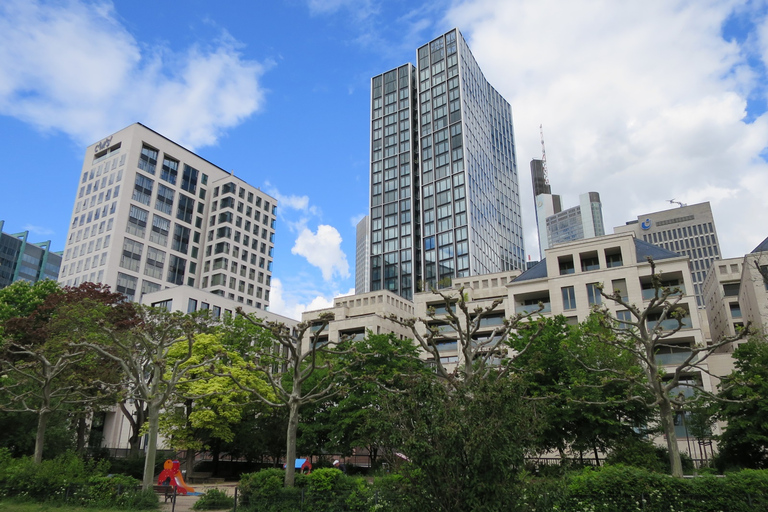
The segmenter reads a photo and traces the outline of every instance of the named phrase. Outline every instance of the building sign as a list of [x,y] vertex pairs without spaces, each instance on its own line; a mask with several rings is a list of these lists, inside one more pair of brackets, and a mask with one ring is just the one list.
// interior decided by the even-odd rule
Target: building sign
[[646,218],[641,224],[641,227],[643,230],[647,230],[651,228],[652,222],[650,218]]
[[97,153],[103,150],[108,148],[111,144],[112,136],[110,136],[106,138],[97,143],[94,149],[94,153]]

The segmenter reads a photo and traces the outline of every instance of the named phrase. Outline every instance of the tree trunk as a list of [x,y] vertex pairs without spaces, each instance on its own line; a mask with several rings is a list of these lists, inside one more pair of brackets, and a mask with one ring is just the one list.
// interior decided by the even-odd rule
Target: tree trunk
[[598,453],[598,449],[596,445],[593,447],[595,458],[597,468],[598,467],[600,467],[600,462]]
[[294,487],[295,478],[296,443],[299,418],[299,403],[296,398],[292,397],[289,401],[289,418],[287,431],[286,454],[286,466],[284,483],[285,487]]
[[34,462],[37,464],[41,463],[42,459],[44,440],[47,423],[51,413],[48,409],[43,409],[38,416],[38,422],[35,445],[34,456]]
[[150,489],[154,482],[154,472],[156,457],[158,431],[159,429],[159,407],[153,404],[149,404],[148,433],[148,438],[145,457],[145,463],[142,484],[143,490]]
[[674,414],[670,402],[663,401],[660,405],[660,417],[663,430],[666,437],[672,476],[682,478],[683,474],[681,459],[674,424]]
[[88,439],[90,430],[90,426],[88,420],[89,412],[83,412],[78,414],[76,452],[79,454],[84,456],[88,443]]

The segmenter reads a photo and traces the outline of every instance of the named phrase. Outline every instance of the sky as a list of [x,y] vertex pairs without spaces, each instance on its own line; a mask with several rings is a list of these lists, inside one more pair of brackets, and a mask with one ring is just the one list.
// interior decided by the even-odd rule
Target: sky
[[401,0],[165,1],[131,0],[1,0],[0,15],[0,215],[5,232],[31,231],[31,241],[52,241],[53,250],[63,250],[86,146],[139,121],[279,199],[270,310],[297,319],[303,310],[330,307],[334,297],[354,292],[355,225],[368,211],[370,77],[415,59],[416,48],[454,27],[459,27],[488,81],[512,104],[526,249],[531,259],[539,259],[529,161],[541,157],[540,124],[544,131],[549,178],[554,193],[563,195],[564,207],[576,206],[580,192],[599,191],[607,233],[642,214],[675,207],[669,200],[690,204],[711,202],[723,256],[736,258],[754,249],[768,234],[768,79],[768,3],[764,1],[708,0],[569,0]]

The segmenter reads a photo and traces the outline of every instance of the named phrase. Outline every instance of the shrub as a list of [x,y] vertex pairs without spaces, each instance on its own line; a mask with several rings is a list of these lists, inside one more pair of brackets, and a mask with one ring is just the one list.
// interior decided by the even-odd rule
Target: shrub
[[216,510],[229,509],[234,507],[234,498],[229,496],[224,492],[217,489],[209,489],[197,500],[193,506],[193,510]]

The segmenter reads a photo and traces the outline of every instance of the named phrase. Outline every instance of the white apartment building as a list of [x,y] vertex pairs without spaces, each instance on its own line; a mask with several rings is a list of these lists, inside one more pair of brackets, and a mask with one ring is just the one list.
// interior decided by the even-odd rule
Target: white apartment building
[[265,310],[269,305],[275,231],[277,201],[257,188],[137,122],[111,135],[87,148],[77,190],[59,280],[62,284],[75,286],[86,281],[105,283],[138,303],[143,295],[182,285],[207,291],[249,307]]

